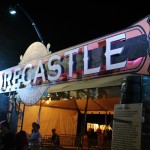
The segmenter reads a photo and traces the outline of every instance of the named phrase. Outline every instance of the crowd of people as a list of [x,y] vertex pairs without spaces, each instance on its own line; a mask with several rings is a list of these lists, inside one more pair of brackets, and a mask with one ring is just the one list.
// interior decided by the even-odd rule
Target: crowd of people
[[[42,136],[39,130],[40,130],[40,126],[38,123],[34,122],[32,124],[32,130],[30,135],[28,134],[23,130],[20,131],[16,134],[10,130],[10,126],[8,122],[7,121],[4,121],[0,122],[0,150],[39,150],[42,140]],[[107,143],[104,142],[108,142],[107,144],[111,142],[112,132],[112,130],[104,130],[102,133],[101,129],[98,129],[97,132],[94,132],[94,130],[90,129],[86,132],[85,133],[83,139],[83,146],[88,147],[97,145],[100,146]],[[58,133],[57,133],[55,128],[54,128],[52,129],[51,130],[51,136],[49,140],[49,142],[52,146],[56,146],[56,147],[60,146],[60,138]],[[97,141],[95,142],[94,138],[95,139],[96,137]]]
[[112,130],[106,129],[102,131],[99,127],[95,133],[94,130],[95,129],[89,128],[89,130],[84,132],[83,141],[83,147],[87,147],[96,146],[96,145],[100,147],[102,146],[109,145],[111,144],[112,132]]
[[[38,123],[34,122],[32,124],[32,130],[30,135],[29,135],[23,130],[20,131],[16,134],[10,130],[10,126],[8,122],[7,121],[3,121],[1,122],[0,123],[0,150],[39,150],[39,147],[42,140],[42,136],[39,130],[40,129],[40,125]],[[51,144],[56,146],[60,145],[59,135],[56,133],[56,129],[52,129],[52,137],[50,139]]]

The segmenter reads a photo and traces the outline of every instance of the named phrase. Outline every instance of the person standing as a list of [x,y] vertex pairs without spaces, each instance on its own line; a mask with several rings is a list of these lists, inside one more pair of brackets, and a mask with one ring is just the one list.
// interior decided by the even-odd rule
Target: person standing
[[51,141],[53,145],[59,146],[60,145],[60,141],[59,136],[56,132],[56,131],[55,127],[53,130],[52,128],[52,134]]
[[31,150],[39,150],[40,145],[42,138],[42,137],[39,131],[40,127],[40,125],[34,122],[33,124],[32,122],[32,133],[29,139],[30,147]]
[[23,130],[22,130],[18,132],[16,136],[16,150],[28,150],[28,144],[27,135],[25,131]]

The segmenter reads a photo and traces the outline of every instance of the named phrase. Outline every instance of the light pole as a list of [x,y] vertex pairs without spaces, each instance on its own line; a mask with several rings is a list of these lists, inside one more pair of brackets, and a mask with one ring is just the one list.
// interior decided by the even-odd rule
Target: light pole
[[[28,19],[34,28],[41,42],[41,43],[45,44],[44,43],[43,39],[36,25],[33,20],[30,16],[25,10],[23,7],[18,4],[17,3],[14,7],[14,5],[9,7],[9,12],[11,15],[15,15],[17,11],[15,10],[18,8],[21,10]],[[17,124],[18,122],[14,119],[18,119],[18,114],[16,113],[17,111],[15,107],[13,107],[17,105],[15,104],[12,108],[11,119],[10,120],[12,124],[11,123],[11,127],[14,132],[16,132],[17,128]],[[22,118],[22,122],[20,127],[22,128],[23,120]],[[15,100],[14,98],[14,102],[17,102]],[[20,108],[20,105],[19,106]]]
[[44,44],[43,38],[42,37],[36,25],[33,20],[30,16],[25,10],[23,7],[18,4],[15,5],[17,6],[10,6],[9,9],[10,14],[14,15],[15,13],[16,15],[16,9],[17,7],[20,8],[20,9],[29,20],[34,28],[41,42]]

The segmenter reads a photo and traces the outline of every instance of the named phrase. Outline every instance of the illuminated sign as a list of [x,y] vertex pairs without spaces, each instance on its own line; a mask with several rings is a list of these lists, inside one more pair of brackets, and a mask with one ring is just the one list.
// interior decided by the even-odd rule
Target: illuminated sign
[[148,18],[147,17],[136,24],[125,30],[100,38],[70,48],[54,53],[48,55],[44,57],[33,60],[29,62],[22,63],[19,65],[0,72],[0,93],[15,91],[22,88],[25,88],[30,85],[32,87],[45,84],[57,84],[66,82],[84,80],[97,78],[102,77],[115,75],[127,73],[137,73],[150,74],[147,70],[143,72],[142,68],[149,59],[147,51],[149,46],[149,39],[148,35],[150,31],[149,30],[149,23],[147,22]]

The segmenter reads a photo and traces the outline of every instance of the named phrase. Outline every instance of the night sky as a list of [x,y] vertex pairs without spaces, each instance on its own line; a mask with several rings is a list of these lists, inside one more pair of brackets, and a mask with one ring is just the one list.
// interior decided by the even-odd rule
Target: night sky
[[41,34],[45,44],[50,43],[51,45],[50,51],[55,52],[85,42],[122,30],[128,27],[141,20],[150,14],[150,0],[143,0],[134,4],[130,4],[131,1],[114,1],[110,3],[109,1],[94,1],[90,2],[81,0],[79,2],[71,0],[69,2],[65,1],[60,1],[56,0],[53,2],[46,0],[39,1],[37,0],[1,0],[0,3],[0,71],[17,65],[20,61],[20,55],[23,55],[28,47],[34,42],[40,40],[35,31],[29,20],[22,11],[18,7],[18,12],[16,16],[11,16],[8,11],[9,4],[19,3],[30,16],[33,20],[37,26]]

